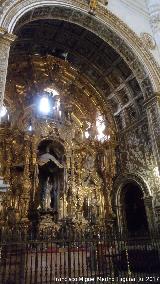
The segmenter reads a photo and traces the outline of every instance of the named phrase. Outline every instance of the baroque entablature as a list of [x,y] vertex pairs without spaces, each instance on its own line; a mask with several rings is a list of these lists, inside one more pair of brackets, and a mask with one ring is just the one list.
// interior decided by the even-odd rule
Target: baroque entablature
[[[57,1],[53,3],[53,1],[32,1],[26,0],[24,1],[6,1],[3,5],[3,10],[1,16],[0,25],[4,28],[8,30],[8,32],[13,32],[15,26],[18,20],[22,21],[22,19],[27,20],[27,15],[30,22],[31,16],[37,14],[37,18],[44,18],[48,17],[61,19],[76,23],[90,30],[106,41],[115,49],[119,52],[135,74],[141,85],[145,97],[150,96],[154,91],[160,91],[160,73],[157,64],[152,56],[143,45],[142,41],[138,38],[136,34],[127,27],[123,22],[110,12],[102,5],[98,5],[95,16],[88,15],[88,5],[87,1],[65,1],[64,3]],[[152,82],[153,90],[150,87],[150,79]],[[28,12],[32,10],[31,14]]]

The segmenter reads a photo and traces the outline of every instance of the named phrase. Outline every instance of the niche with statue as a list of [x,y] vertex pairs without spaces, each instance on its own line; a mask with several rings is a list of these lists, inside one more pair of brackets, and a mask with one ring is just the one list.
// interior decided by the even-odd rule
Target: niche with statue
[[55,223],[59,219],[63,217],[64,213],[61,208],[61,200],[64,194],[65,184],[64,176],[65,168],[65,161],[64,148],[59,142],[51,140],[44,140],[39,143],[38,148],[38,152],[37,156],[38,166],[37,171],[38,185],[36,190],[35,199],[35,204],[36,208],[40,215],[49,215],[53,215]]

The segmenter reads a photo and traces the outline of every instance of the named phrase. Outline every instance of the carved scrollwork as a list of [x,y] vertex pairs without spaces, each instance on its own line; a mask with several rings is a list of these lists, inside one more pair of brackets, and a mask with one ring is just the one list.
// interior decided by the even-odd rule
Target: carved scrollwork
[[141,33],[140,35],[143,42],[146,47],[147,48],[153,50],[155,49],[156,45],[156,43],[153,37],[148,33]]

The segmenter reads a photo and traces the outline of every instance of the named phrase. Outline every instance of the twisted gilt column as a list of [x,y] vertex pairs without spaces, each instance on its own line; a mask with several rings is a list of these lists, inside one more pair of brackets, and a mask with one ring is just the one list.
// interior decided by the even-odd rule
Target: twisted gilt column
[[7,33],[7,31],[0,27],[0,108],[3,104],[3,102],[5,90],[6,78],[7,74],[8,62],[9,54],[11,43],[15,40],[16,36],[12,34]]
[[24,165],[23,182],[23,186],[22,203],[22,220],[25,222],[29,221],[28,220],[28,215],[29,205],[31,190],[30,170],[30,161],[31,155],[30,140],[30,136],[27,134],[25,134],[24,139]]

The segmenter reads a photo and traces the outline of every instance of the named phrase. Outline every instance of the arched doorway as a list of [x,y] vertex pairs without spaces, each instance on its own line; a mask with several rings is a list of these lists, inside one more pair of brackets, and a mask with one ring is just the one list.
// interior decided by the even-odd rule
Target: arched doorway
[[141,189],[136,183],[132,182],[128,182],[123,188],[122,191],[123,193],[122,202],[124,216],[123,214],[124,221],[124,224],[129,234],[133,234],[148,231],[148,225],[146,213],[143,196],[143,193]]

